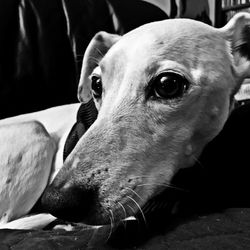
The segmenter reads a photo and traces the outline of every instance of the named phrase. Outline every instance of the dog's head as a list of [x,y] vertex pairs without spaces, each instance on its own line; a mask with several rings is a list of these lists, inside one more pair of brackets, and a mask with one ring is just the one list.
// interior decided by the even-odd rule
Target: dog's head
[[49,211],[56,216],[75,221],[82,221],[92,224],[105,224],[110,222],[110,216],[117,222],[122,217],[134,214],[151,198],[169,185],[174,175],[179,169],[192,166],[206,144],[221,131],[233,105],[233,97],[245,77],[250,76],[249,47],[250,14],[238,14],[223,29],[217,29],[196,21],[185,19],[169,20],[147,24],[136,29],[121,37],[110,35],[104,32],[99,33],[94,37],[86,51],[78,96],[81,102],[87,102],[93,97],[99,111],[98,118],[79,141],[51,185],[45,193],[42,201]]

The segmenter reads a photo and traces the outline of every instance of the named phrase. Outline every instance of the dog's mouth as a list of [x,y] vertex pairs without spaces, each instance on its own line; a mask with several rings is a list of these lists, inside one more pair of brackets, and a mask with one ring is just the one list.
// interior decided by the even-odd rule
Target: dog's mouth
[[[77,225],[104,226],[109,226],[114,229],[125,223],[130,223],[131,221],[135,221],[143,227],[146,227],[153,222],[161,220],[163,215],[169,217],[175,214],[177,210],[177,206],[181,198],[187,191],[185,189],[177,187],[173,185],[169,185],[169,187],[162,189],[155,195],[150,198],[145,202],[140,202],[136,197],[132,195],[120,202],[116,202],[116,205],[112,206],[104,208],[100,206],[93,206],[91,210],[87,211],[83,211],[83,209],[79,208],[79,213],[72,210],[70,208],[64,209],[64,214],[57,216],[58,220],[54,222],[46,228],[50,229],[58,224],[67,223]],[[86,214],[82,220],[81,212]],[[136,193],[135,191],[132,192]]]
[[91,239],[92,243],[98,242],[98,244],[104,242],[116,246],[117,243],[120,246],[124,246],[127,244],[132,242],[137,243],[142,240],[155,229],[159,230],[164,228],[167,224],[171,225],[172,220],[179,202],[182,196],[186,191],[182,189],[170,187],[172,188],[167,188],[160,193],[146,201],[146,203],[132,215],[122,216],[116,218],[108,219],[107,223],[99,225],[87,225],[82,222],[74,223],[65,221],[58,219],[45,227],[44,230],[64,229],[70,227],[74,230],[89,230],[93,235]]
[[[186,190],[173,184],[160,184],[145,183],[143,177],[142,179],[138,177],[129,182],[125,180],[116,182],[108,188],[105,189],[105,182],[101,184],[99,188],[94,185],[87,188],[87,186],[71,186],[66,188],[56,185],[58,184],[51,185],[46,189],[41,199],[41,207],[43,211],[50,213],[54,216],[63,220],[78,223],[83,223],[96,226],[103,225],[114,225],[126,220],[132,216],[137,220],[147,224],[147,218],[164,210],[165,213],[174,213],[175,205]],[[130,180],[131,176],[126,179]]]

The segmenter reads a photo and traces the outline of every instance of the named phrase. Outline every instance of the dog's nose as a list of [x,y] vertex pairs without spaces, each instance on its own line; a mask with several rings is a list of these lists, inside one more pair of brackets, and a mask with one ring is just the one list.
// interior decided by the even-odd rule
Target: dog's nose
[[83,221],[85,217],[86,217],[93,206],[94,202],[95,192],[94,190],[85,190],[78,187],[60,188],[50,185],[45,191],[41,199],[41,204],[43,211],[51,214],[58,218],[68,221],[76,222]]

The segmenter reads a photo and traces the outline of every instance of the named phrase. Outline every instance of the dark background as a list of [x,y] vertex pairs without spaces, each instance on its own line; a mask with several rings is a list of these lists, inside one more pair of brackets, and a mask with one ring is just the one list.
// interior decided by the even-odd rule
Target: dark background
[[[25,0],[0,0],[0,118],[8,117],[20,114],[44,109],[50,107],[77,102],[76,93],[83,55],[90,40],[97,32],[102,30],[113,33],[123,34],[145,23],[168,18],[167,14],[157,7],[147,2],[135,0]],[[171,0],[170,18],[175,17],[177,13],[177,5]],[[196,19],[211,23],[207,15],[202,12]],[[180,1],[184,4],[180,13],[185,16],[186,1]]]

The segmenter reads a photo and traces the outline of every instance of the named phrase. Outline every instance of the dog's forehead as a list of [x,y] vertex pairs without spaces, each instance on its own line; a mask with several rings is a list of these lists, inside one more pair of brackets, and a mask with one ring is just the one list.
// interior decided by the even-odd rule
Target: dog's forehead
[[179,42],[185,43],[191,40],[191,41],[196,42],[202,39],[206,38],[207,41],[211,41],[216,34],[218,33],[216,29],[204,23],[189,19],[170,19],[168,20],[160,21],[146,24],[124,35],[120,41],[120,43],[130,43],[130,45],[137,44],[137,40],[141,44],[149,45],[154,46],[158,44],[162,45],[163,44],[172,44],[176,42],[181,43]]
[[104,69],[107,63],[114,73],[116,70],[120,71],[120,67],[128,64],[130,68],[136,67],[137,71],[144,70],[149,67],[153,67],[163,60],[174,61],[183,65],[189,69],[197,67],[197,62],[208,61],[223,61],[228,60],[228,51],[225,40],[216,29],[203,23],[187,19],[177,19],[173,20],[168,20],[147,24],[132,31],[123,36],[110,50],[106,55],[101,63]]

